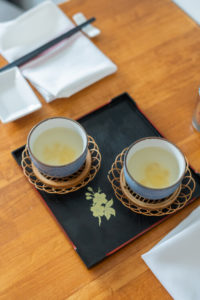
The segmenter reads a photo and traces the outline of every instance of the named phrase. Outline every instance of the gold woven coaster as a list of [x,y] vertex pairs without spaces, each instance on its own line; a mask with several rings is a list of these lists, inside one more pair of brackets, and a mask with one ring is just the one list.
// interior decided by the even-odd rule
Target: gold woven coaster
[[63,178],[56,178],[49,176],[45,175],[38,170],[32,162],[32,168],[33,172],[38,179],[45,184],[52,187],[59,188],[68,188],[76,185],[80,183],[86,177],[90,170],[91,166],[91,154],[89,150],[86,157],[86,159],[85,164],[74,174],[70,176]]
[[100,167],[101,163],[101,155],[98,146],[95,141],[91,136],[88,136],[88,153],[86,159],[86,161],[82,167],[75,173],[67,177],[59,178],[48,176],[42,173],[33,165],[28,152],[27,148],[25,148],[22,154],[22,160],[21,165],[23,169],[24,174],[28,179],[30,183],[34,185],[37,189],[53,194],[66,194],[77,190],[87,185],[90,181],[94,179]]
[[125,154],[128,148],[126,148],[117,156],[108,174],[108,179],[112,186],[116,196],[118,200],[120,200],[122,204],[131,210],[136,213],[145,215],[150,216],[160,216],[174,213],[184,207],[190,200],[195,189],[196,183],[192,176],[190,169],[188,167],[181,185],[173,194],[166,198],[157,200],[152,200],[144,198],[137,194],[132,191],[128,186],[125,181],[123,171],[123,163]]

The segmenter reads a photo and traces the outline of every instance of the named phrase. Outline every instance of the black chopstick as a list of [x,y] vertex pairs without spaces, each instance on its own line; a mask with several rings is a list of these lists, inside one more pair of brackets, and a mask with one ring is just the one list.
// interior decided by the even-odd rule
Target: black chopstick
[[85,22],[73,28],[67,32],[50,41],[43,45],[30,52],[29,53],[14,61],[1,68],[0,67],[0,72],[11,68],[16,66],[20,66],[26,63],[32,59],[36,57],[46,50],[57,44],[61,41],[65,39],[70,37],[79,31],[84,27],[93,22],[96,20],[94,17],[92,17]]

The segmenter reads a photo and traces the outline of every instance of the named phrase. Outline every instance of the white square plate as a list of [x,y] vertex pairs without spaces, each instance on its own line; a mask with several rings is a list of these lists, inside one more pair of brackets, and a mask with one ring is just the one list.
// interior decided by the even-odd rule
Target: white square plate
[[15,120],[37,110],[42,106],[38,99],[20,72],[17,67],[16,67],[0,73],[0,118],[3,123],[7,123]]
[[179,7],[195,21],[200,25],[200,1],[198,0],[189,0],[191,1],[185,0],[173,0]]

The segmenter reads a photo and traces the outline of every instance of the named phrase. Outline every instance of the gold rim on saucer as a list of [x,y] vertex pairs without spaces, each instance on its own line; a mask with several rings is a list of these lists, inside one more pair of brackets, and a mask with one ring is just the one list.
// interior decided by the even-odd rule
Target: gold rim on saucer
[[87,185],[90,181],[94,179],[100,167],[101,163],[101,155],[98,146],[95,141],[91,136],[88,136],[88,151],[85,163],[77,172],[67,177],[59,178],[48,176],[40,172],[33,164],[30,158],[27,148],[25,148],[22,154],[22,160],[21,165],[23,169],[24,175],[28,178],[29,182],[35,186],[35,188],[52,194],[66,194],[77,190]]
[[136,213],[141,214],[148,216],[159,216],[166,215],[174,213],[184,207],[191,199],[196,185],[195,181],[192,176],[191,172],[188,166],[183,180],[181,184],[177,190],[171,195],[169,197],[157,200],[152,200],[144,198],[137,194],[129,188],[125,181],[123,171],[123,163],[125,154],[128,148],[126,148],[117,156],[108,174],[108,179],[110,182],[117,198],[123,205],[131,210]]

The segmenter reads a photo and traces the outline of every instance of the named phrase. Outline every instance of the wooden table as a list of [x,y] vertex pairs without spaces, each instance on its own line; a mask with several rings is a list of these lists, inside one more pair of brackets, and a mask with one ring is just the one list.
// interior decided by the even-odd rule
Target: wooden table
[[[42,109],[28,116],[8,124],[0,125],[0,244],[0,299],[49,299],[163,299],[172,299],[142,260],[140,256],[154,245],[196,207],[200,204],[200,199],[181,211],[90,270],[87,269],[71,246],[62,231],[41,202],[36,192],[31,186],[10,154],[12,150],[24,144],[28,133],[34,124],[45,118],[53,116],[65,116],[73,118],[77,118],[105,103],[112,98],[125,91],[129,93],[151,120],[167,138],[178,145],[186,154],[192,166],[200,172],[200,134],[192,128],[191,119],[196,99],[197,89],[200,82],[200,28],[174,4],[169,0],[92,0],[73,0],[60,6],[70,17],[75,13],[81,11],[88,17],[95,16],[97,19],[96,24],[102,31],[101,35],[94,39],[94,43],[118,65],[117,73],[97,83],[68,99],[61,99],[48,104],[38,95],[43,105]],[[0,63],[2,67],[6,63],[1,57]]]

